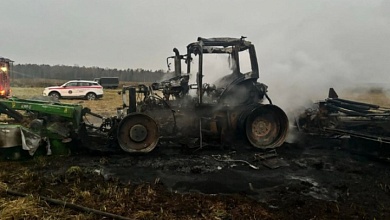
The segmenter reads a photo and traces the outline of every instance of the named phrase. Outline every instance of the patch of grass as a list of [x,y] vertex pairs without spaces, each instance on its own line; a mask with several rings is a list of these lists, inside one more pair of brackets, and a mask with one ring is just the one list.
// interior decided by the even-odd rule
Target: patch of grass
[[78,166],[72,166],[66,170],[66,175],[72,176],[73,175],[79,175],[83,172],[81,168]]
[[155,217],[155,213],[151,211],[145,210],[147,211],[141,210],[139,211],[138,211],[134,214],[134,218],[137,219],[153,219],[151,218]]
[[[103,98],[96,100],[91,100],[93,101],[88,100],[78,99],[60,99],[61,104],[62,103],[75,104],[79,104],[83,106],[83,107],[87,107],[91,109],[94,113],[102,114],[104,117],[113,116],[116,114],[116,108],[122,106],[122,96],[118,94],[119,89],[117,90],[104,90],[104,94]],[[43,87],[13,87],[12,90],[12,96],[23,99],[29,99],[42,96]]]
[[387,88],[387,90],[383,89],[354,89],[355,90],[350,90],[342,91],[342,92],[338,94],[340,98],[345,99],[349,99],[355,101],[378,105],[382,107],[390,107],[390,92]]
[[1,205],[0,206],[0,213],[1,219],[26,219],[28,218],[33,219],[37,219],[41,216],[43,215],[43,210],[37,205],[37,201],[34,198],[30,197],[25,197],[23,198],[17,198],[17,199],[6,202]]
[[42,168],[46,167],[48,164],[47,157],[45,156],[36,156],[32,158],[34,159],[32,160],[34,160],[37,167]]
[[19,79],[13,79],[11,83],[11,86],[12,88],[17,87],[46,87],[50,86],[61,85],[69,80],[52,79],[48,79],[30,78],[21,78]]
[[[49,157],[44,163],[48,167],[41,167],[42,161],[32,160],[21,162],[0,162],[0,167],[8,167],[0,173],[0,195],[0,204],[3,204],[0,209],[6,214],[8,219],[100,219],[100,216],[80,212],[60,206],[51,205],[39,199],[38,195],[75,203],[87,207],[96,209],[131,218],[140,219],[221,219],[227,218],[248,219],[254,219],[253,216],[269,218],[269,214],[256,202],[244,197],[231,197],[225,196],[219,197],[196,194],[181,195],[167,191],[163,185],[146,183],[138,185],[120,183],[118,180],[106,180],[93,172],[89,172],[82,166],[70,165],[68,169],[65,164],[72,164],[72,158],[58,157]],[[7,187],[25,193],[32,193],[31,197],[23,198],[7,195],[4,191]],[[18,206],[25,211],[13,209]]]

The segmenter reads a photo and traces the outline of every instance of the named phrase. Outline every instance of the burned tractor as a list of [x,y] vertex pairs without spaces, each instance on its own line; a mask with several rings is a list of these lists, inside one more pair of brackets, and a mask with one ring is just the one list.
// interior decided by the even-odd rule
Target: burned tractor
[[[116,152],[120,149],[130,153],[146,153],[152,151],[159,143],[172,141],[181,145],[201,147],[207,144],[230,145],[234,142],[244,140],[254,147],[261,149],[271,149],[281,146],[286,138],[288,127],[288,119],[283,110],[273,104],[267,94],[267,86],[257,81],[259,77],[259,70],[254,46],[243,38],[238,39],[228,38],[215,38],[209,39],[199,38],[197,42],[187,45],[187,54],[180,54],[178,50],[174,48],[174,56],[168,57],[168,61],[173,59],[175,64],[173,75],[168,79],[150,85],[124,86],[121,92],[123,99],[123,105],[117,109],[117,115],[106,118],[94,113],[90,109],[77,105],[59,103],[58,100],[31,100],[19,99],[14,97],[0,100],[0,114],[4,114],[12,118],[11,122],[2,124],[0,128],[7,143],[0,144],[0,150],[10,152],[5,154],[7,158],[19,158],[20,149],[28,150],[30,156],[43,147],[47,147],[46,154],[67,153],[71,146],[84,146],[92,150]],[[215,72],[204,71],[205,57],[209,55],[221,55],[222,53],[230,64],[228,70],[213,83],[205,80],[206,76],[216,76]],[[246,52],[249,71],[242,73],[241,54]],[[92,116],[101,119],[100,125],[91,124],[87,116]],[[187,68],[184,74],[181,69],[182,62]],[[270,104],[262,103],[266,98]]]
[[[201,147],[205,143],[216,141],[223,144],[230,144],[237,140],[245,140],[254,147],[261,149],[271,149],[281,146],[286,137],[288,128],[288,119],[284,111],[272,103],[267,94],[267,86],[257,81],[259,77],[259,69],[254,44],[242,38],[198,38],[197,42],[188,44],[186,54],[180,54],[178,49],[173,49],[175,55],[167,58],[167,63],[169,68],[169,60],[174,59],[174,73],[171,78],[149,85],[128,86],[123,87],[122,92],[124,101],[123,108],[118,110],[119,124],[117,128],[117,139],[120,146],[124,151],[132,153],[137,152],[147,153],[154,149],[160,139],[173,139],[195,143]],[[216,76],[216,73],[204,71],[205,61],[209,55],[224,55],[229,63],[230,69],[214,82],[207,82],[203,79],[209,76]],[[248,61],[248,72],[243,73],[241,69],[243,61]],[[186,65],[186,72],[182,72],[182,64]],[[269,104],[263,104],[264,99],[268,100]]]

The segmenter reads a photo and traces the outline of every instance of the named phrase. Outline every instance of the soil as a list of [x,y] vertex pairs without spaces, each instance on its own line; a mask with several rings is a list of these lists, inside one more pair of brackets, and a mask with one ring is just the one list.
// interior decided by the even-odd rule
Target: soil
[[[375,156],[376,149],[389,147],[371,143],[356,142],[346,139],[334,139],[300,135],[298,143],[286,143],[275,151],[261,152],[240,143],[225,149],[213,146],[205,146],[201,149],[189,149],[166,143],[159,146],[149,155],[130,155],[122,153],[106,154],[92,152],[76,154],[70,156],[42,157],[20,162],[0,162],[3,170],[0,176],[1,183],[14,190],[30,194],[36,197],[43,196],[62,200],[134,219],[390,219],[390,178],[389,165],[386,157],[379,158]],[[40,202],[38,206],[43,210],[37,214],[21,216],[25,219],[57,218],[62,219],[106,219],[97,214],[81,214],[77,211]],[[1,198],[9,201],[17,199],[1,190]],[[370,149],[370,155],[363,149]],[[0,214],[4,208],[0,204]]]

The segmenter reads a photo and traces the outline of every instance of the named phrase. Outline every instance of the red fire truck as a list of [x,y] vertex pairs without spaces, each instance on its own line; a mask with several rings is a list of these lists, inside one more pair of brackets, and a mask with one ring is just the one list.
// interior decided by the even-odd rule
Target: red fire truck
[[0,55],[0,98],[6,97],[10,96],[11,92],[10,85],[11,69],[13,61],[7,58],[1,57]]

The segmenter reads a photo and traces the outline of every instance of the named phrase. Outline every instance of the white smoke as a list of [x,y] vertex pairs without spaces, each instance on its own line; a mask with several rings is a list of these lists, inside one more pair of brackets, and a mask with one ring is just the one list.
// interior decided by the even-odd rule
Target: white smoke
[[337,2],[319,1],[313,11],[306,11],[301,14],[297,14],[295,18],[283,24],[277,24],[281,29],[269,29],[270,33],[265,34],[260,41],[255,41],[260,65],[260,81],[269,86],[269,94],[275,104],[279,106],[287,112],[292,112],[306,106],[314,101],[326,99],[329,87],[334,87],[338,91],[342,91],[347,88],[364,85],[368,83],[375,84],[389,81],[390,66],[388,62],[390,58],[390,30],[389,23],[390,3],[386,1],[379,2],[355,1],[343,1]]

